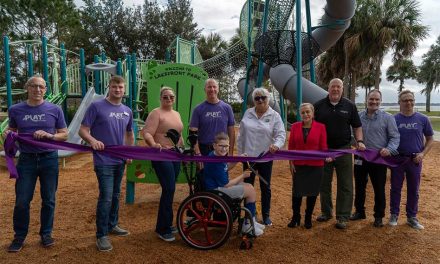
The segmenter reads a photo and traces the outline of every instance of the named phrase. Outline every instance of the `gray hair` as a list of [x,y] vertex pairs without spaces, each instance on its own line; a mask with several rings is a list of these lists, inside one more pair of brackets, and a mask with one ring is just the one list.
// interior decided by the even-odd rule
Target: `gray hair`
[[401,97],[406,94],[411,94],[415,99],[415,95],[414,92],[411,91],[407,89],[403,90],[398,94],[398,99],[400,102]]
[[255,88],[252,93],[252,98],[254,98],[257,93],[259,94],[263,94],[263,95],[268,97],[268,98],[270,97],[270,93],[269,92],[266,88],[260,87],[259,88]]
[[41,75],[35,75],[31,77],[30,77],[26,82],[24,86],[26,90],[30,84],[31,84],[34,79],[41,79],[44,83],[45,88],[47,85],[46,81],[44,79]]
[[208,78],[205,82],[205,86],[203,87],[206,87],[209,82],[214,82],[218,88],[219,86],[218,81],[216,79],[212,78]]

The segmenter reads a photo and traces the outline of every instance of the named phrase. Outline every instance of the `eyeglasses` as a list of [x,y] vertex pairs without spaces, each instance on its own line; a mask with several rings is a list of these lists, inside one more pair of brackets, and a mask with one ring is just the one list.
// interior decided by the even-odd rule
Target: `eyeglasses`
[[411,103],[415,101],[414,99],[405,99],[407,100],[402,100],[400,101],[406,103],[411,102]]
[[166,95],[161,97],[163,98],[161,99],[166,100],[174,100],[175,96],[172,95],[168,96]]
[[28,87],[34,89],[38,89],[38,88],[42,90],[46,88],[46,87],[45,85],[37,84],[29,84]]
[[267,96],[258,96],[254,97],[255,102],[256,101],[261,101],[259,100],[265,101],[267,98]]
[[224,149],[228,149],[229,147],[229,145],[220,145],[216,144],[217,146]]

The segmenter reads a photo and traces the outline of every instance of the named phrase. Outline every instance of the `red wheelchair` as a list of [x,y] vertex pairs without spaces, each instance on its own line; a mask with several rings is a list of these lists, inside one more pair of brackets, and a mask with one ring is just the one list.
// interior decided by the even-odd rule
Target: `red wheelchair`
[[[184,163],[182,167],[188,183],[189,189],[189,196],[180,204],[176,218],[176,222],[178,231],[185,243],[194,248],[204,250],[208,250],[221,247],[229,238],[233,229],[234,221],[238,222],[237,234],[242,238],[240,245],[240,249],[251,249],[255,235],[255,229],[252,215],[250,211],[242,205],[243,199],[233,199],[221,191],[213,190],[205,191],[203,188],[203,172],[197,169],[194,161],[188,163]],[[194,147],[197,141],[197,133],[190,133],[187,140],[190,147],[184,150],[180,150],[181,153],[192,156],[195,154]],[[168,131],[167,136],[176,144],[180,135]],[[251,224],[249,230],[242,230],[243,224],[246,220]]]

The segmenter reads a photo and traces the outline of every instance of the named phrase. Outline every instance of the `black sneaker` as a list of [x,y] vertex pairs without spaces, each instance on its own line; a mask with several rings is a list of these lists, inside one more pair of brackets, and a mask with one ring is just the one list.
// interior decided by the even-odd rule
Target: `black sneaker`
[[8,248],[8,252],[15,253],[13,252],[18,252],[23,248],[24,240],[22,239],[16,238],[15,237]]
[[325,222],[333,218],[331,217],[333,216],[324,215],[326,214],[321,214],[321,215],[317,217],[317,221],[320,222]]
[[382,219],[383,218],[375,218],[375,220],[373,224],[373,226],[379,228],[384,226]]
[[53,246],[55,242],[54,243],[54,239],[50,236],[52,235],[45,235],[41,237],[41,242],[42,246],[48,248],[46,247],[50,247]]
[[344,219],[338,219],[336,225],[334,226],[338,229],[346,229],[347,227],[347,221]]
[[365,212],[356,212],[354,213],[350,216],[349,220],[354,221],[363,219],[367,219],[366,218]]

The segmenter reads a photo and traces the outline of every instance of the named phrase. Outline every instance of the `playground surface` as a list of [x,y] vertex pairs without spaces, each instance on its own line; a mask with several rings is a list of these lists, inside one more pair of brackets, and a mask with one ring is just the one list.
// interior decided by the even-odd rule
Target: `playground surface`
[[[169,243],[160,240],[154,232],[159,198],[161,190],[159,185],[138,184],[136,188],[136,202],[132,205],[125,205],[125,180],[121,192],[120,224],[132,233],[126,237],[112,237],[114,249],[110,252],[98,252],[95,243],[95,212],[98,193],[98,185],[93,169],[91,154],[80,154],[67,158],[66,168],[60,170],[54,233],[56,244],[47,250],[39,245],[39,213],[41,200],[37,190],[32,201],[30,231],[25,246],[20,253],[7,253],[6,249],[13,235],[12,226],[12,215],[14,200],[14,180],[9,179],[7,171],[3,166],[0,171],[0,230],[0,263],[183,263],[426,263],[440,263],[440,205],[438,198],[440,187],[440,176],[437,165],[440,154],[440,142],[435,142],[434,147],[424,161],[420,192],[419,219],[426,229],[422,231],[415,231],[405,224],[407,218],[402,214],[397,227],[386,226],[379,229],[373,227],[373,203],[372,187],[368,184],[367,197],[367,220],[350,222],[347,231],[334,228],[334,218],[326,223],[313,222],[313,229],[307,230],[303,227],[291,229],[286,226],[291,216],[291,179],[287,161],[275,162],[272,179],[272,210],[271,217],[275,225],[266,229],[263,236],[255,240],[254,247],[248,251],[239,250],[240,239],[233,234],[228,242],[221,248],[209,251],[196,250],[187,246],[178,235],[175,242]],[[187,184],[178,184],[174,201],[175,212],[188,193]],[[402,197],[401,211],[405,213],[405,186]],[[237,166],[230,175],[238,175],[241,166]],[[318,201],[314,214],[314,220],[320,211]],[[386,189],[389,198],[389,180]],[[388,213],[384,220],[388,221]]]

